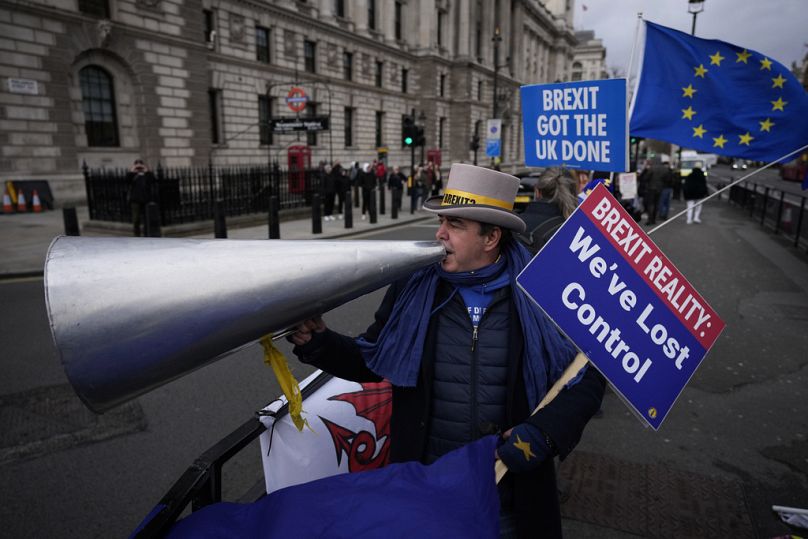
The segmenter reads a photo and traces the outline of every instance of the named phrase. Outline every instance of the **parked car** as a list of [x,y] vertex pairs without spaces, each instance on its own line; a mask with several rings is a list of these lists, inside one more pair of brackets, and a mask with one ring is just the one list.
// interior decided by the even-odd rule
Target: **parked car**
[[538,177],[542,174],[543,169],[534,168],[518,170],[514,175],[520,180],[520,185],[515,199],[514,210],[517,213],[522,213],[528,204],[534,200],[534,190]]

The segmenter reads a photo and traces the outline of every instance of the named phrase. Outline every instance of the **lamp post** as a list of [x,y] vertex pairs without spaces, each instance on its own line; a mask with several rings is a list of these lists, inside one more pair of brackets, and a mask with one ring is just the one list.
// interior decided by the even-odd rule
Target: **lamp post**
[[692,24],[691,35],[695,35],[697,15],[704,10],[704,0],[688,0],[688,12],[692,14]]
[[492,119],[496,119],[498,114],[497,105],[498,80],[499,60],[499,44],[502,40],[500,27],[496,25],[494,35],[492,39],[493,43],[494,63],[493,91],[492,106]]
[[[425,113],[422,110],[418,116],[418,124],[421,129],[425,129],[425,125],[426,117]],[[420,162],[424,164],[424,156],[425,136],[422,144],[421,145],[421,151]]]

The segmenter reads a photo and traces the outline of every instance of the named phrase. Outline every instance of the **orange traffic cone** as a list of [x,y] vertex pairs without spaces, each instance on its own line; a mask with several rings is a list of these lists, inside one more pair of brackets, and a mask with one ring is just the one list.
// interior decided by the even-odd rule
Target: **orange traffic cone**
[[3,202],[3,213],[13,213],[13,208],[10,196],[7,189],[4,189]]
[[24,193],[21,188],[18,193],[18,198],[17,211],[20,212],[27,212],[27,202]]
[[36,189],[33,190],[32,198],[33,212],[38,213],[42,211],[41,202]]

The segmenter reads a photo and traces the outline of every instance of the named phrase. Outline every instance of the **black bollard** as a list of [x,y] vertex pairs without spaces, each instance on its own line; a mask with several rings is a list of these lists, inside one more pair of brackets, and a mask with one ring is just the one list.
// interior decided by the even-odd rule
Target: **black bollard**
[[225,213],[222,200],[217,200],[214,205],[214,237],[218,239],[224,239],[228,238]]
[[401,194],[400,193],[401,190],[398,188],[393,188],[391,192],[392,192],[391,208],[391,219],[398,219],[398,206]]
[[344,214],[345,228],[349,229],[353,228],[352,217],[352,195],[351,190],[347,190],[345,194],[344,207]]
[[320,197],[319,193],[314,193],[312,197],[312,234],[322,234],[322,226],[320,206]]
[[354,184],[353,189],[353,193],[354,207],[360,207],[359,186]]
[[67,207],[63,209],[63,217],[65,232],[65,236],[80,236],[80,230],[75,207]]
[[271,195],[269,202],[269,214],[268,218],[269,232],[269,239],[280,239],[279,214],[279,201],[277,195]]
[[384,185],[379,187],[379,215],[385,215],[386,211],[386,196],[385,189]]
[[146,204],[145,213],[145,237],[161,237],[160,215],[158,203],[150,202]]
[[369,199],[369,208],[368,208],[370,216],[370,221],[369,219],[370,224],[377,224],[377,216],[376,197],[372,190]]

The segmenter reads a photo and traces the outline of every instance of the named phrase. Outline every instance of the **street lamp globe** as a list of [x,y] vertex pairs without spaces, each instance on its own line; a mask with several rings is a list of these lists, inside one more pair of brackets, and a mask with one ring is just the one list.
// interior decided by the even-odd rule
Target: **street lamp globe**
[[695,35],[696,21],[697,15],[703,11],[704,7],[705,0],[688,0],[688,12],[692,14],[693,16],[691,35]]

